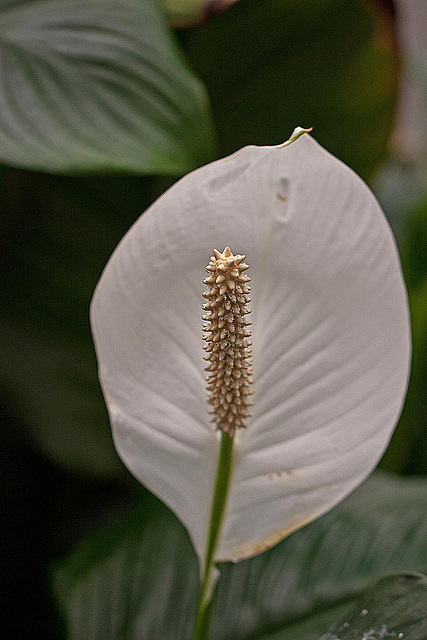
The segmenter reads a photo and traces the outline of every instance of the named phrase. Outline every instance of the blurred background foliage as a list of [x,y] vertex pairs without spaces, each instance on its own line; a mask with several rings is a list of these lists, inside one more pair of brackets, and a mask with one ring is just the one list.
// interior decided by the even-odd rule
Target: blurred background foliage
[[[229,1],[159,0],[0,0],[0,189],[3,289],[1,298],[2,344],[0,352],[2,477],[4,521],[2,606],[5,611],[5,639],[33,638],[36,619],[38,635],[46,640],[67,637],[86,639],[156,638],[148,625],[135,636],[129,631],[133,612],[117,615],[114,629],[98,626],[98,635],[89,636],[81,601],[94,616],[108,617],[113,596],[124,583],[122,561],[138,567],[152,542],[165,534],[164,547],[153,553],[150,577],[161,571],[162,580],[145,583],[147,608],[154,620],[163,615],[152,590],[172,588],[165,611],[179,598],[185,614],[178,631],[165,627],[158,638],[184,638],[191,610],[196,569],[186,535],[161,505],[132,479],[115,453],[98,379],[88,317],[91,295],[105,263],[123,234],[156,197],[187,171],[248,144],[277,144],[287,139],[295,126],[313,127],[316,139],[360,174],[376,192],[396,234],[408,289],[413,329],[414,359],[407,400],[390,447],[381,464],[385,470],[407,476],[427,474],[427,170],[424,129],[411,136],[409,119],[399,125],[399,108],[411,100],[401,91],[408,78],[427,86],[426,49],[408,46],[402,23],[408,0],[317,0],[247,0]],[[372,515],[387,503],[385,520],[406,549],[407,561],[396,560],[358,580],[363,562],[353,561],[352,587],[338,596],[324,583],[324,602],[305,588],[296,591],[293,613],[286,612],[281,601],[273,609],[255,605],[250,591],[242,595],[239,628],[230,638],[254,638],[289,621],[317,612],[321,604],[337,607],[389,571],[427,569],[427,550],[418,546],[407,558],[407,546],[420,522],[399,532],[396,522],[412,518],[399,512],[399,501],[408,501],[414,514],[426,514],[425,487],[421,479],[397,486],[389,476],[373,486],[371,501],[362,490],[358,511],[367,499],[372,526],[363,548],[355,541],[362,558],[382,524]],[[316,531],[323,519],[293,536],[262,559],[226,569],[229,583],[240,584],[249,570],[253,581],[276,581],[286,593],[293,585],[280,583],[277,557],[291,556],[290,548],[306,549],[292,575],[303,574],[316,559]],[[88,598],[94,574],[105,585],[110,559],[116,579],[91,609]],[[346,506],[328,516],[335,536],[326,542],[324,558],[331,559],[342,533],[337,523],[346,518]],[[350,549],[345,549],[335,579],[342,586]],[[187,573],[187,557],[189,589],[173,591],[180,572]],[[125,604],[139,617],[134,593]],[[217,623],[215,637],[225,638]],[[325,568],[311,580],[324,578]]]

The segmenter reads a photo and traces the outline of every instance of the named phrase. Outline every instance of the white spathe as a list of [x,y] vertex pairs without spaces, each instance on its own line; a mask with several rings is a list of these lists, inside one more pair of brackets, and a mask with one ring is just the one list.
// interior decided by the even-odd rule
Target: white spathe
[[235,436],[233,476],[215,560],[241,559],[260,552],[337,504],[372,471],[386,447],[398,417],[406,390],[410,357],[410,334],[406,293],[394,239],[377,201],[361,179],[306,134],[288,146],[247,148],[186,175],[150,207],[125,236],[108,263],[96,290],[92,305],[92,321],[101,378],[119,454],[133,474],[164,501],[186,525],[200,559],[204,556],[220,437],[210,422],[206,399],[201,318],[204,271],[214,248],[246,254],[251,282],[254,379],[253,411],[246,430],[239,430]]

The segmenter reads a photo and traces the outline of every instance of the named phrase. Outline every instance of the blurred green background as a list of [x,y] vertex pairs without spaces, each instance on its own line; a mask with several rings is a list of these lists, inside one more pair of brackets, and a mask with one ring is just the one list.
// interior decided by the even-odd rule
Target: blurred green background
[[[425,91],[427,84],[426,54],[405,44],[402,27],[404,0],[396,6],[388,0],[239,0],[227,8],[225,2],[134,0],[4,0],[0,1],[0,146],[1,176],[2,344],[0,352],[3,545],[1,580],[4,638],[139,638],[184,638],[192,610],[192,596],[182,603],[175,582],[188,571],[191,595],[196,581],[192,552],[179,524],[128,473],[116,455],[99,385],[88,317],[90,298],[104,265],[121,237],[152,201],[185,172],[248,144],[277,144],[287,139],[295,126],[313,127],[315,139],[359,173],[375,191],[394,229],[401,256],[411,306],[414,352],[410,384],[404,412],[380,467],[401,476],[420,476],[410,486],[398,478],[378,481],[370,507],[378,512],[396,492],[412,513],[395,512],[396,555],[416,534],[398,524],[403,520],[419,528],[425,520],[425,486],[420,479],[427,473],[426,389],[427,373],[427,183],[424,127],[412,143],[399,122],[398,112],[407,97],[400,92],[408,78]],[[93,566],[105,583],[109,574],[101,560],[112,557],[120,541],[124,562],[134,563],[135,544],[155,545],[159,530],[167,533],[166,542],[141,589],[168,591],[181,603],[184,619],[172,615],[170,602],[153,605],[153,595],[145,597],[152,616],[169,617],[168,626],[129,632],[123,620],[136,619],[134,597],[116,627],[89,632],[82,602],[93,615],[98,606],[88,603]],[[261,608],[250,587],[242,597],[240,624],[228,637],[257,638],[287,621],[295,621],[320,607],[322,599],[301,587],[291,613]],[[295,558],[327,532],[315,523],[251,564],[243,563],[228,578],[236,587],[251,578],[256,583],[281,563],[284,552]],[[353,582],[341,591],[349,597],[372,579],[396,570],[420,570],[427,567],[426,549],[413,546],[409,560],[385,565],[360,579],[358,563]],[[326,588],[328,606],[339,604],[330,581]],[[304,573],[311,565],[305,554],[294,572]],[[167,582],[149,583],[158,570]],[[379,516],[371,528],[381,541]],[[333,549],[343,532],[338,528],[329,548]],[[113,605],[109,603],[100,619],[109,619]],[[225,586],[219,596],[227,610]],[[227,637],[217,624],[216,638]],[[291,583],[281,586],[287,593],[294,588]],[[417,106],[426,114],[427,100]]]

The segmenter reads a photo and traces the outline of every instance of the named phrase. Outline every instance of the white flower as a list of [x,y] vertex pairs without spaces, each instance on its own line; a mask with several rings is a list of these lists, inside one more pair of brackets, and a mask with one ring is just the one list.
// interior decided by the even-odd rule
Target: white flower
[[201,325],[205,269],[214,248],[244,254],[250,267],[252,308],[253,404],[246,429],[236,430],[231,484],[215,560],[239,559],[261,552],[337,504],[372,471],[386,447],[399,414],[406,389],[410,356],[410,335],[406,294],[393,236],[375,198],[361,179],[307,135],[280,147],[247,147],[230,156],[192,172],[167,191],[133,226],[113,254],[98,285],[92,305],[92,321],[103,389],[108,405],[116,446],[123,460],[135,476],[169,505],[187,527],[199,557],[204,558],[220,437],[208,414]]

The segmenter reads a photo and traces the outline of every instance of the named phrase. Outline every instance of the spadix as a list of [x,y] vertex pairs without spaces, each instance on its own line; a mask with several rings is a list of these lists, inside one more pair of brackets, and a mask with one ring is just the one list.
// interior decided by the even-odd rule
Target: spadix
[[251,403],[248,398],[252,393],[252,369],[250,332],[247,326],[251,324],[245,317],[251,311],[247,308],[249,288],[247,284],[251,279],[243,273],[250,267],[243,262],[245,255],[232,255],[229,246],[221,253],[215,249],[206,270],[210,276],[203,281],[210,287],[203,295],[207,300],[203,308],[207,313],[203,316],[206,344],[204,348],[206,352],[205,359],[210,364],[206,367],[207,375],[208,402],[212,405],[213,420],[218,429],[233,436],[236,428],[246,426],[246,420],[250,415],[248,408]]

